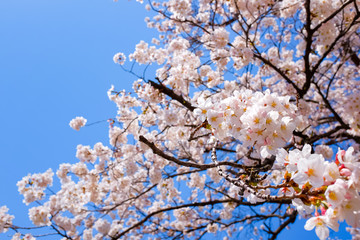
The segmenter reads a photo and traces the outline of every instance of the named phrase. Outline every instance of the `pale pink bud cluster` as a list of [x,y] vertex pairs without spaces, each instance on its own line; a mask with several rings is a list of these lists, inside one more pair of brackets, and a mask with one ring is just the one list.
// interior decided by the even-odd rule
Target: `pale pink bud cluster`
[[238,70],[249,64],[253,58],[253,53],[250,48],[246,47],[246,45],[242,38],[238,36],[237,36],[232,43],[233,47],[230,49],[230,53],[232,58],[234,62],[234,68]]
[[51,224],[50,217],[51,217],[49,208],[44,206],[37,206],[39,207],[34,207],[30,209],[29,210],[29,217],[32,222],[37,226],[50,226]]
[[94,153],[94,151],[89,147],[91,146],[84,146],[80,144],[77,147],[76,157],[81,161],[84,162],[89,162],[94,163],[97,157]]
[[333,155],[333,151],[329,146],[325,145],[317,145],[315,149],[315,153],[323,155],[323,157],[327,159],[331,159]]
[[23,235],[20,233],[15,233],[12,238],[11,240],[36,240],[36,238],[31,235],[33,234],[28,234],[30,233]]
[[360,91],[358,91],[348,96],[347,95],[346,101],[344,105],[344,114],[346,117],[346,119],[349,119],[349,122],[351,129],[349,132],[354,135],[360,136]]
[[45,195],[44,191],[47,187],[52,185],[53,181],[53,177],[54,173],[51,169],[49,169],[44,173],[42,173],[30,175],[23,177],[17,184],[19,193],[23,195],[24,196],[24,200],[23,201],[26,205],[37,200],[41,200],[44,196]]
[[347,227],[346,230],[347,231],[352,235],[352,240],[356,240],[360,239],[360,228],[357,228]]
[[168,47],[168,51],[171,52],[180,51],[188,49],[190,46],[190,45],[189,41],[183,38],[179,37],[171,41]]
[[[89,163],[93,163],[95,162],[97,158],[99,158],[101,162],[109,160],[112,155],[112,153],[111,149],[110,149],[99,142],[95,144],[93,149],[92,150],[90,146],[84,146],[80,144],[77,147],[76,157],[82,162],[86,163],[91,162]],[[111,135],[114,131],[114,129],[117,130],[117,128],[110,128],[110,138],[114,138],[121,135],[117,134],[116,135],[116,136]],[[78,170],[74,172],[76,172],[80,171],[81,172],[82,171]],[[120,130],[116,132],[117,133],[121,131]],[[81,167],[79,166],[79,168],[83,168]]]
[[181,222],[186,225],[192,221],[196,216],[195,211],[190,208],[181,208],[183,209],[178,209],[174,210],[174,217],[180,222]]
[[187,0],[170,0],[167,4],[168,7],[169,5],[169,9],[172,13],[172,17],[176,18],[177,19],[185,19],[190,12],[191,14],[191,1]]
[[218,224],[214,223],[210,224],[208,224],[206,228],[207,231],[211,233],[215,233],[217,232],[219,227]]
[[110,230],[111,224],[105,219],[101,218],[99,219],[95,222],[95,226],[94,226],[96,230],[104,235],[106,235]]
[[113,58],[114,63],[116,63],[122,65],[125,63],[126,57],[123,53],[120,52],[120,53],[115,54]]
[[158,69],[156,74],[159,79],[164,80],[164,84],[171,86],[175,89],[178,89],[183,92],[187,92],[188,86],[188,81],[195,81],[199,78],[197,69],[201,63],[199,57],[192,52],[188,50],[184,50],[180,51],[174,51],[170,60],[166,63],[172,65],[169,70],[167,65],[162,68]]
[[71,120],[69,124],[71,128],[73,128],[75,130],[80,130],[81,127],[85,126],[85,125],[87,121],[84,117],[76,117],[76,118]]
[[225,31],[227,30],[223,28],[217,28],[211,35],[211,39],[212,43],[215,48],[223,48],[228,44],[229,40],[229,32]]
[[212,68],[208,65],[204,65],[200,67],[200,76],[202,77],[203,81],[207,83],[207,87],[211,88],[219,84],[223,79],[223,78],[220,72],[212,70]]
[[7,213],[9,209],[5,206],[1,206],[3,207],[0,207],[0,233],[6,232],[11,225],[12,225],[12,221],[14,218],[14,216],[10,215]]
[[149,64],[153,62],[158,62],[156,63],[160,65],[163,64],[166,59],[168,54],[166,50],[162,49],[158,49],[154,46],[149,47],[148,43],[144,42],[145,41],[140,41],[140,43],[136,45],[135,52],[129,55],[129,58],[131,61],[134,60],[140,64]]

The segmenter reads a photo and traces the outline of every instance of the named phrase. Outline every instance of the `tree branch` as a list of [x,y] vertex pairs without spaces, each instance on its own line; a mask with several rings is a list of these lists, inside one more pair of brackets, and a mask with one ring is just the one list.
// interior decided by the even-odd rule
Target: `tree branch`
[[178,95],[171,89],[162,84],[155,83],[154,81],[149,80],[150,85],[156,89],[160,91],[160,92],[165,94],[171,98],[177,101],[187,108],[191,111],[192,111],[197,107],[192,106],[191,103],[184,99],[183,96],[179,95]]

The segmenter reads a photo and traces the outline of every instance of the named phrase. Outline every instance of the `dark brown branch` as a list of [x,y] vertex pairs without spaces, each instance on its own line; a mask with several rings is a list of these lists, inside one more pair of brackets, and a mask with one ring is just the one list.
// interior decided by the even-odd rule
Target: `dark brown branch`
[[258,54],[254,54],[254,57],[258,58],[260,60],[265,64],[269,66],[274,70],[288,83],[293,86],[293,87],[299,95],[301,95],[300,94],[302,90],[280,69],[273,64],[268,60],[262,57],[260,53],[260,51]]
[[[147,140],[144,136],[139,136],[139,141],[145,144],[150,148],[152,149],[153,153],[160,156],[169,161],[177,164],[183,166],[197,168],[203,170],[207,170],[207,169],[216,167],[215,163],[209,164],[199,164],[191,162],[188,162],[182,161],[176,158],[165,153],[161,150],[155,146],[155,144]],[[230,166],[238,168],[243,168],[243,166],[242,165],[230,162],[220,162],[219,165]]]
[[305,24],[306,36],[305,38],[306,42],[306,47],[304,57],[304,71],[306,78],[306,80],[300,92],[298,92],[299,94],[299,98],[303,98],[303,97],[307,92],[310,87],[313,74],[310,68],[310,57],[312,41],[312,37],[314,32],[311,28],[311,17],[310,0],[306,0],[305,4],[306,16],[306,26]]
[[191,103],[184,99],[183,97],[184,96],[178,95],[171,89],[162,84],[155,83],[154,81],[149,80],[150,85],[156,89],[160,91],[159,92],[163,93],[173,99],[177,101],[187,108],[191,111],[192,111],[197,107],[192,106]]
[[339,8],[326,18],[322,21],[315,27],[312,29],[314,32],[318,30],[322,25],[326,23],[332,19],[341,11],[348,5],[353,2],[355,1],[353,0],[351,0],[345,3]]
[[332,107],[330,103],[326,97],[325,97],[320,88],[318,85],[319,84],[314,83],[318,92],[322,98],[326,106],[333,114],[336,119],[341,125],[344,129],[350,129],[350,128],[342,119],[339,115]]
[[297,213],[296,209],[295,211],[294,209],[293,211],[289,216],[289,218],[278,227],[275,231],[271,232],[272,236],[272,237],[268,239],[271,240],[275,240],[280,232],[287,226],[291,223],[294,223],[296,219]]
[[360,66],[360,60],[356,53],[353,51],[350,45],[350,43],[348,39],[347,41],[346,41],[342,44],[345,54],[348,53],[350,54],[350,58],[351,60],[357,67]]
[[[199,202],[174,206],[166,208],[161,209],[153,212],[145,216],[143,219],[119,234],[115,236],[110,236],[112,240],[118,239],[120,238],[132,230],[137,228],[138,227],[139,227],[152,217],[160,213],[161,213],[187,207],[199,207],[203,206],[219,204],[221,203],[234,202],[232,199],[227,199],[223,200],[214,200],[206,202]],[[245,202],[241,202],[239,199],[238,203],[242,205],[253,205],[253,204]]]
[[341,38],[345,36],[356,23],[356,20],[360,18],[360,14],[358,14],[354,16],[354,18],[347,28],[340,33],[330,45],[321,57],[316,64],[312,69],[312,71],[311,75],[313,76],[323,61],[333,50],[336,44],[338,43]]

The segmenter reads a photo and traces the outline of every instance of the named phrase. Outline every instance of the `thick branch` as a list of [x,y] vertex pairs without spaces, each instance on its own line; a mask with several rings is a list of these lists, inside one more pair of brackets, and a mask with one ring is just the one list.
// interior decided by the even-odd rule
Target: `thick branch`
[[[197,168],[203,170],[216,167],[215,163],[209,164],[199,164],[191,162],[188,162],[182,161],[176,158],[165,153],[157,147],[156,148],[155,144],[147,140],[144,136],[139,136],[139,141],[145,144],[150,148],[152,149],[153,153],[162,157],[167,160],[182,166]],[[230,162],[222,162],[217,165],[223,165],[230,166],[238,168],[243,168],[243,166],[242,165]]]
[[306,76],[306,80],[300,92],[299,93],[299,97],[302,98],[307,92],[310,87],[311,83],[311,79],[313,75],[313,74],[310,68],[310,57],[312,41],[312,37],[314,32],[311,28],[311,15],[310,4],[310,0],[306,0],[305,4],[306,16],[306,26],[305,24],[306,36],[305,38],[306,42],[306,47],[304,57],[304,71]]
[[171,89],[162,84],[159,84],[154,82],[150,80],[149,81],[150,85],[156,89],[160,91],[160,92],[165,94],[171,98],[177,101],[187,108],[191,111],[192,111],[196,108],[195,107],[191,105],[191,103],[184,99],[183,96],[179,95],[178,95]]

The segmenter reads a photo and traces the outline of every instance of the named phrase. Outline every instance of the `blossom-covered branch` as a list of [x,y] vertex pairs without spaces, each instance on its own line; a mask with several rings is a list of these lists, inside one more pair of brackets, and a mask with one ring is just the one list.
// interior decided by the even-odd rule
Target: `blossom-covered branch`
[[[357,239],[360,231],[360,86],[359,64],[360,52],[360,20],[359,1],[321,0],[276,1],[272,0],[251,1],[245,0],[163,0],[147,2],[144,7],[155,14],[145,19],[146,24],[159,34],[150,42],[140,41],[131,54],[116,53],[113,60],[134,78],[132,90],[116,91],[113,85],[107,95],[117,106],[116,116],[109,120],[109,143],[98,143],[93,146],[78,145],[76,155],[78,162],[61,164],[56,172],[49,170],[43,173],[30,174],[18,182],[18,189],[29,209],[29,217],[35,226],[68,239],[142,239],[146,238],[173,239],[200,239],[207,235],[217,239],[237,238],[243,234],[258,239],[275,239],[300,216],[307,219],[304,230],[313,230],[323,240],[329,236],[331,230],[338,231],[339,223],[346,222],[350,233]],[[13,240],[24,238],[32,239],[32,228],[18,228],[9,208],[0,207],[0,232],[15,230]],[[72,129],[86,131],[87,121],[84,117],[77,117],[70,122]],[[135,74],[135,65],[144,69]],[[59,182],[58,189],[52,186],[54,180]]]

